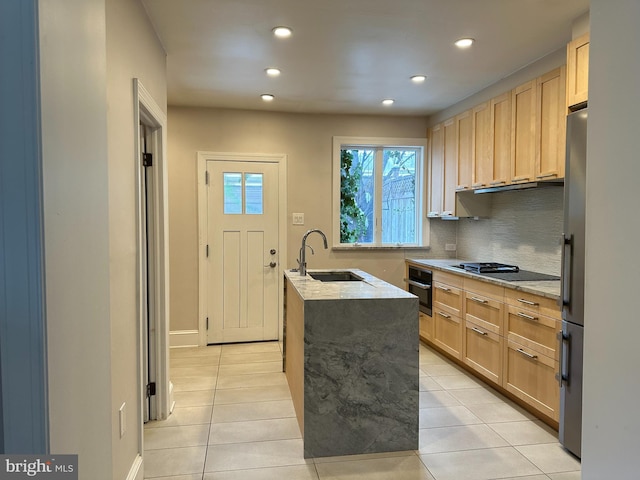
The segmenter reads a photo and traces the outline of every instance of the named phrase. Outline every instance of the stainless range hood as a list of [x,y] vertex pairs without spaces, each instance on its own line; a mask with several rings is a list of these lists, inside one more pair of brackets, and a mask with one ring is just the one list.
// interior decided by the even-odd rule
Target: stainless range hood
[[474,194],[492,193],[497,192],[516,190],[522,190],[535,188],[552,187],[562,187],[565,182],[561,179],[554,179],[552,180],[541,181],[503,185],[497,185],[484,188],[480,188],[473,190]]

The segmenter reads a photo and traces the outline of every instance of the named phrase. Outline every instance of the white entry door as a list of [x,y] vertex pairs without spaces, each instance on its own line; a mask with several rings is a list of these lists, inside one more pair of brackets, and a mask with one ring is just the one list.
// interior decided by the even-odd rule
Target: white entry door
[[279,278],[278,257],[279,206],[278,191],[278,164],[269,162],[211,160],[206,162],[209,181],[207,195],[208,210],[207,214],[208,248],[207,280],[208,343],[220,343],[274,340],[278,339],[278,293]]

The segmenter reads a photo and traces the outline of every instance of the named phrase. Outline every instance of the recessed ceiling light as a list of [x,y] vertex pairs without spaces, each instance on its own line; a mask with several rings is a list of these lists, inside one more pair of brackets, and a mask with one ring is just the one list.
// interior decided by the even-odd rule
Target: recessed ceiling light
[[275,97],[271,94],[262,94],[261,97],[263,101],[268,102],[273,101]]
[[271,68],[266,68],[265,71],[267,75],[272,77],[279,76],[281,72],[279,69],[270,67]]
[[394,100],[392,99],[384,99],[382,102],[383,105],[388,106],[392,105],[394,102]]
[[423,83],[426,79],[427,78],[426,75],[414,75],[410,77],[411,81],[415,83]]
[[475,40],[471,38],[461,38],[454,43],[457,47],[462,48],[467,48],[471,46],[474,42]]
[[287,38],[291,36],[292,34],[292,29],[288,27],[283,26],[279,26],[277,27],[276,27],[272,30],[275,36],[281,38]]

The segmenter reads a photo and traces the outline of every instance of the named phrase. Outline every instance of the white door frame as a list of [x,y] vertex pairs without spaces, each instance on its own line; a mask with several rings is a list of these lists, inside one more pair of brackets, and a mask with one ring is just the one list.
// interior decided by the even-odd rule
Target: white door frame
[[[144,202],[142,197],[144,181],[139,130],[140,121],[154,128],[151,138],[151,149],[154,153],[153,181],[156,195],[153,207],[155,252],[155,293],[154,297],[155,323],[155,358],[150,359],[154,364],[156,375],[156,406],[157,419],[167,419],[171,408],[169,373],[169,251],[168,220],[168,172],[166,158],[166,131],[167,120],[166,115],[138,79],[134,79],[133,85],[134,89],[135,166],[136,184],[137,241],[138,301],[137,311],[138,323],[138,380],[139,384],[138,403],[140,419],[144,416],[144,403],[146,396],[146,387],[143,383],[144,375],[143,369],[144,335],[143,329],[146,325],[144,298],[141,294],[146,277],[144,269],[144,259],[141,254],[144,250],[144,227],[142,222],[145,217],[143,212]],[[143,451],[143,422],[139,423],[140,455]]]
[[212,161],[272,162],[278,164],[279,203],[278,210],[278,248],[280,263],[278,267],[278,338],[282,341],[283,321],[283,292],[284,286],[283,273],[283,263],[287,257],[287,158],[286,154],[232,153],[198,151],[197,156],[198,224],[198,248],[199,284],[198,337],[200,346],[207,345],[207,330],[206,326],[208,282],[206,264],[207,259],[206,255],[207,239],[208,235],[207,218],[206,161]]

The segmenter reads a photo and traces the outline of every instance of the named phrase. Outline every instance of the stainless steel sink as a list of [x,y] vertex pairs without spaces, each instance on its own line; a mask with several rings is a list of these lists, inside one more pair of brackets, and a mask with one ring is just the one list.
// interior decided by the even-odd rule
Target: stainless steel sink
[[347,271],[327,271],[325,272],[308,272],[308,275],[317,280],[324,282],[338,282],[359,281],[363,281],[363,279],[351,272]]

